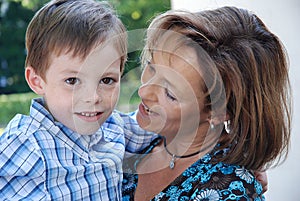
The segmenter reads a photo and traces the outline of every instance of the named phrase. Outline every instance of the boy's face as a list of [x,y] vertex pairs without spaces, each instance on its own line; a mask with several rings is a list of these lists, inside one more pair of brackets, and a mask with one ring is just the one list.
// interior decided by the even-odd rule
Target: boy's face
[[73,58],[71,53],[61,55],[57,57],[52,55],[50,68],[46,71],[45,81],[42,81],[43,95],[46,101],[46,106],[55,119],[71,129],[81,134],[92,134],[96,132],[112,112],[117,102],[120,88],[120,78],[121,74],[120,69],[120,55],[113,45],[107,45],[103,48],[95,48],[87,57],[84,61],[77,57]]

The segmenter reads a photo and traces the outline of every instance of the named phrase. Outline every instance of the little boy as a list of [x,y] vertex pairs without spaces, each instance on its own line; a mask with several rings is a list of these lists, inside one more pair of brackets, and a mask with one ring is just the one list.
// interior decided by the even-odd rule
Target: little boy
[[148,144],[153,136],[140,129],[135,122],[128,117],[113,111],[119,96],[120,78],[126,58],[127,45],[125,28],[121,22],[106,3],[97,2],[93,0],[53,0],[40,9],[33,18],[28,27],[26,35],[26,43],[27,53],[25,75],[28,84],[33,91],[43,97],[32,101],[29,116],[17,115],[13,118],[0,138],[0,199],[19,200],[121,200],[122,170],[122,162],[126,145],[126,150],[133,152],[142,148],[142,144]]

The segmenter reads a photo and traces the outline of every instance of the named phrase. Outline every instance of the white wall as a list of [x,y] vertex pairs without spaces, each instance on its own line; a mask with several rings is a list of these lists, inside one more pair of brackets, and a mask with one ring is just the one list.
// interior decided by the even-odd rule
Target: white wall
[[280,166],[268,171],[269,189],[266,193],[266,199],[272,201],[300,201],[300,190],[298,186],[300,179],[300,96],[300,68],[298,67],[300,63],[300,16],[300,0],[262,0],[197,0],[172,0],[172,9],[182,9],[194,11],[228,5],[245,8],[253,11],[260,17],[273,33],[275,33],[282,41],[287,49],[290,59],[290,76],[293,92],[294,105],[291,149],[287,160]]

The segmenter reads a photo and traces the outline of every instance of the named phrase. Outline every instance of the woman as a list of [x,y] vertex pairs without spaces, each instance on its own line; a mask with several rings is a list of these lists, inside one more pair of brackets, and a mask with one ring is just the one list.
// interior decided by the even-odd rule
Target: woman
[[282,153],[287,154],[290,135],[290,121],[288,91],[289,87],[287,60],[282,44],[276,36],[270,32],[258,17],[246,10],[230,7],[222,8],[195,13],[170,11],[155,18],[148,29],[146,46],[142,56],[145,66],[141,79],[142,83],[139,92],[142,102],[136,115],[139,124],[142,128],[161,134],[147,149],[126,162],[124,166],[123,200],[263,200],[262,187],[255,177],[253,171],[265,169],[282,157]]

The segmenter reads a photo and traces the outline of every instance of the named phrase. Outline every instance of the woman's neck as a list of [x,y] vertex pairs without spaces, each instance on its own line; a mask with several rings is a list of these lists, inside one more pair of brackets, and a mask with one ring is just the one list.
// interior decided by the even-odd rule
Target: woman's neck
[[179,157],[182,156],[190,155],[198,152],[206,154],[207,153],[215,146],[218,140],[218,135],[213,131],[209,129],[209,125],[208,123],[206,124],[202,124],[193,132],[189,133],[179,132],[176,136],[168,134],[166,135],[161,134],[165,139],[165,148],[170,155],[170,153],[175,155]]

